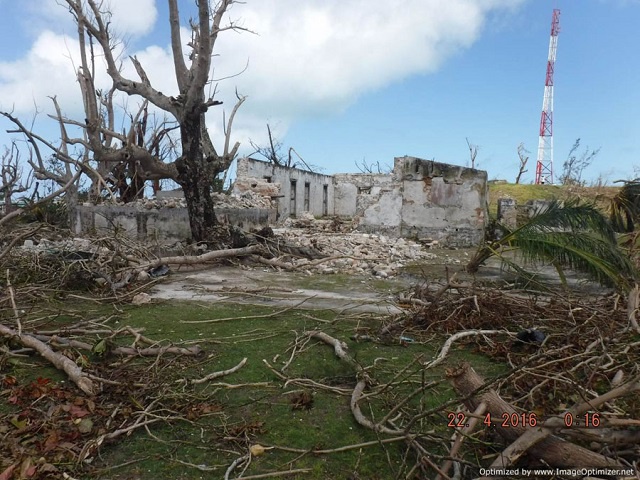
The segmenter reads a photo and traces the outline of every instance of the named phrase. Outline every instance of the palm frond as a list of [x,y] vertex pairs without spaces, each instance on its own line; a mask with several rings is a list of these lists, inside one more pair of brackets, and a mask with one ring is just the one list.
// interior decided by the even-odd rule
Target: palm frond
[[625,183],[618,193],[611,201],[609,209],[610,211],[610,220],[614,229],[618,232],[632,232],[637,224],[640,223],[640,180],[636,179]]
[[513,232],[514,236],[534,234],[538,232],[568,231],[576,233],[588,231],[594,232],[606,239],[613,242],[615,241],[615,232],[607,218],[592,204],[584,204],[579,202],[579,200],[568,200],[563,203],[557,200],[553,200],[548,207],[533,217],[524,225]]
[[624,290],[628,288],[631,281],[638,278],[638,273],[630,259],[618,246],[615,232],[610,221],[591,204],[583,204],[576,200],[570,200],[563,203],[554,200],[546,209],[541,211],[528,222],[520,227],[512,230],[503,226],[504,235],[501,239],[482,245],[466,267],[469,272],[474,273],[482,263],[492,256],[499,256],[505,261],[501,252],[505,249],[514,249],[521,255],[525,262],[534,263],[544,262],[555,266],[563,279],[561,268],[566,268],[584,272],[592,279],[604,285],[615,286]]
[[521,235],[511,241],[512,246],[517,247],[524,260],[530,263],[547,262],[567,268],[584,272],[592,279],[604,285],[621,287],[625,288],[631,280],[637,278],[637,271],[627,256],[618,248],[617,244],[592,232],[584,232],[578,233],[566,231],[555,231],[551,232],[530,232],[526,235]]
[[505,267],[516,274],[520,283],[523,288],[541,291],[550,291],[550,286],[541,280],[539,274],[530,271],[526,269],[513,260],[509,258],[501,253],[497,253],[498,258],[500,258],[503,267]]

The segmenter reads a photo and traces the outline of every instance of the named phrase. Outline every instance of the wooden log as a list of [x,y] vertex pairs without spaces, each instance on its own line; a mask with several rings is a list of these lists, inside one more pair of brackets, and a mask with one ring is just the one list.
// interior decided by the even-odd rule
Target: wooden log
[[[599,454],[553,435],[551,431],[542,426],[530,427],[524,426],[518,422],[513,426],[510,421],[508,427],[502,427],[503,415],[515,414],[515,418],[522,418],[522,413],[500,397],[496,391],[489,389],[480,392],[474,395],[486,382],[478,375],[467,362],[457,368],[448,370],[447,375],[457,392],[465,397],[470,397],[464,402],[468,409],[473,412],[483,401],[487,406],[487,413],[491,414],[492,427],[507,443],[513,443],[526,433],[530,432],[528,437],[536,437],[535,441],[523,442],[519,454],[525,453],[543,461],[551,467],[574,467],[578,465],[582,467],[614,467],[623,468],[622,464],[611,458]],[[504,466],[510,465],[511,459],[505,458]],[[539,430],[538,435],[531,435],[531,430]]]
[[4,325],[0,324],[0,335],[16,341],[25,347],[30,348],[38,352],[38,354],[50,362],[54,367],[65,372],[71,381],[72,381],[85,393],[89,395],[94,395],[98,392],[98,388],[91,379],[87,377],[80,367],[74,362],[60,353],[53,351],[48,345],[29,334],[23,334]]

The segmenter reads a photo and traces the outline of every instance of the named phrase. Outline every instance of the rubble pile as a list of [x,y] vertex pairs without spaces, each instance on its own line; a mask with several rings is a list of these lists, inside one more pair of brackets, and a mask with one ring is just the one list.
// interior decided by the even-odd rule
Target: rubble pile
[[19,250],[26,253],[33,254],[51,254],[60,255],[69,260],[77,260],[95,258],[113,253],[109,248],[96,244],[89,239],[81,238],[64,238],[56,240],[41,238],[39,240],[29,239],[25,240]]
[[[320,273],[324,274],[343,273],[358,275],[374,275],[380,278],[386,278],[398,274],[404,266],[414,263],[436,262],[442,264],[460,265],[461,261],[448,255],[444,249],[428,250],[426,246],[416,241],[400,238],[394,238],[379,234],[352,232],[327,232],[328,221],[316,222],[309,228],[288,228],[274,229],[274,233],[285,240],[287,244],[316,249],[328,257],[323,261],[314,261],[304,258],[294,258],[288,259],[294,266],[310,273]],[[300,219],[292,221],[296,223]]]
[[[241,209],[256,208],[267,209],[272,208],[271,199],[250,191],[240,194],[232,194],[216,193],[212,194],[216,208],[237,208]],[[145,198],[126,204],[135,208],[140,211],[167,208],[171,209],[178,208],[186,208],[186,200],[181,196],[170,196],[172,197],[152,198]],[[121,205],[126,205],[120,202],[114,202],[114,204]]]

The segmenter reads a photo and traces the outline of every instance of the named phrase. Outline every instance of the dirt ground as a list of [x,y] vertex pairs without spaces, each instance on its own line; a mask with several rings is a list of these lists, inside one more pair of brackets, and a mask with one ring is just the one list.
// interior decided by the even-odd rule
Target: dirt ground
[[[373,275],[357,275],[342,272],[327,274],[304,272],[277,271],[268,267],[253,267],[220,265],[198,270],[185,269],[173,271],[153,288],[151,298],[162,300],[187,300],[191,301],[236,303],[316,309],[326,309],[335,311],[366,312],[388,314],[395,314],[403,311],[396,305],[399,293],[412,291],[418,285],[427,284],[435,288],[443,284],[455,274],[456,281],[469,283],[475,281],[505,285],[513,284],[514,278],[501,265],[499,260],[491,258],[476,276],[468,275],[463,268],[476,249],[438,249],[432,258],[425,259],[407,266],[395,276],[383,278]],[[568,272],[567,277],[571,285],[587,292],[602,293],[604,288],[585,281],[581,276]],[[553,268],[539,266],[537,270],[543,280],[553,285],[559,282],[557,274]]]
[[400,313],[400,309],[394,305],[395,294],[410,287],[409,276],[403,276],[382,280],[373,277],[355,276],[349,277],[340,274],[328,275],[315,274],[310,276],[301,273],[277,271],[265,269],[243,269],[232,266],[217,266],[212,268],[195,272],[177,272],[170,275],[166,281],[157,285],[152,292],[152,298],[167,300],[190,300],[204,302],[226,302],[276,306],[297,306],[301,308],[359,312]]

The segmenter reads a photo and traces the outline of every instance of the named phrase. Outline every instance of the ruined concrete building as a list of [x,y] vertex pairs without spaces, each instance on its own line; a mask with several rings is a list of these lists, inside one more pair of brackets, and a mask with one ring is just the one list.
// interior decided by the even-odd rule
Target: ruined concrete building
[[354,219],[359,231],[381,233],[393,236],[436,240],[447,246],[475,246],[483,240],[485,221],[487,217],[487,173],[483,171],[405,156],[395,158],[393,171],[389,174],[338,174],[330,176],[293,168],[289,168],[248,158],[239,159],[237,169],[237,177],[233,192],[241,194],[250,191],[271,197],[276,210],[276,219],[280,222],[289,217],[295,217],[307,212],[315,216],[335,215]]

